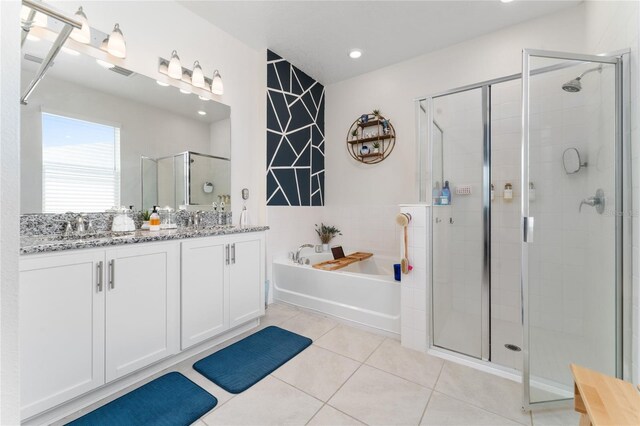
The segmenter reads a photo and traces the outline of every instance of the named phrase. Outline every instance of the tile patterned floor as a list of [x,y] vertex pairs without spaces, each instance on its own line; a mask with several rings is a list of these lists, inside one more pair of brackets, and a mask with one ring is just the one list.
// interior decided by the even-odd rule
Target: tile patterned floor
[[[578,417],[568,408],[525,414],[520,411],[521,385],[507,380],[402,347],[397,341],[347,326],[329,318],[300,311],[290,306],[274,304],[269,307],[260,327],[275,325],[311,337],[314,341],[313,345],[245,392],[235,395],[227,393],[192,369],[193,362],[219,349],[215,348],[179,364],[169,371],[179,371],[219,399],[219,405],[193,424],[197,426],[230,425],[471,425],[578,425]],[[63,420],[59,425],[69,421],[109,401],[105,400]],[[246,336],[242,335],[220,346],[226,346]]]

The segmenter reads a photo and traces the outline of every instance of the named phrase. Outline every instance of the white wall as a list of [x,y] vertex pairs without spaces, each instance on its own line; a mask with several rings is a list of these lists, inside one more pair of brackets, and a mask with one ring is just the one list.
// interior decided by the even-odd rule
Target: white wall
[[[416,116],[414,98],[432,93],[520,72],[522,49],[526,47],[565,51],[584,52],[585,5],[580,6],[505,29],[451,47],[331,85],[326,87],[326,132],[327,142],[326,157],[326,207],[330,210],[338,206],[358,205],[365,211],[376,211],[380,205],[418,201],[416,143]],[[384,162],[374,166],[358,164],[346,153],[345,134],[353,118],[378,107],[384,116],[391,120],[397,132],[396,146],[393,152]],[[393,236],[383,241],[388,252],[398,246]],[[380,217],[372,227],[381,227],[386,217]],[[345,229],[347,236],[351,229]]]
[[[42,156],[41,113],[46,112],[120,127],[121,186],[120,205],[128,206],[133,205],[138,209],[151,207],[141,205],[140,156],[157,158],[188,150],[205,153],[210,153],[210,124],[194,119],[190,119],[171,112],[78,85],[48,76],[41,83],[30,99],[29,104],[21,108],[21,131],[22,135],[21,176],[22,190],[21,213],[37,213],[42,211]],[[24,76],[30,79],[32,75]]]
[[19,79],[20,73],[19,28],[17,24],[20,10],[20,3],[16,1],[1,1],[0,6],[0,90],[0,280],[1,284],[0,289],[0,425],[19,425],[19,386],[18,288],[19,204],[19,150],[20,146],[19,121]]

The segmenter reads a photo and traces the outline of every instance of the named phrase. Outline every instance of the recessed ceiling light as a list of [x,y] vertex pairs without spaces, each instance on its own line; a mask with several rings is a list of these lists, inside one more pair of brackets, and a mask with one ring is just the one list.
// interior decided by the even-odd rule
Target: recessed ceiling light
[[192,93],[188,90],[183,89],[179,89],[181,93],[185,94],[189,94]]
[[503,3],[509,3],[513,1],[514,0],[499,0]]
[[115,65],[105,61],[98,59],[96,59],[96,63],[101,66],[108,69],[116,67],[115,66]]
[[199,110],[197,111],[199,115],[204,116],[207,114],[206,112],[202,110]]
[[73,56],[77,56],[81,54],[80,53],[72,49],[68,48],[64,46],[60,49],[65,53]]
[[156,80],[156,83],[161,86],[164,87],[170,86],[168,85],[170,84],[157,80]]
[[352,49],[349,53],[349,57],[353,59],[356,59],[361,57],[362,55],[362,51],[358,49]]
[[206,97],[200,95],[199,98],[201,100],[205,101],[209,101],[210,99]]

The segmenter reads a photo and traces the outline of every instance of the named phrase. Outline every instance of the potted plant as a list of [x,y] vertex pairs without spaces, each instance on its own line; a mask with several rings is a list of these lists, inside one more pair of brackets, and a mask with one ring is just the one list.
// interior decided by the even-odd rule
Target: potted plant
[[141,216],[143,223],[141,227],[141,229],[149,229],[149,222],[151,214],[148,210],[146,210],[141,213]]
[[373,112],[372,112],[376,119],[379,119],[380,115],[380,110],[378,109],[374,109]]
[[315,230],[319,237],[322,243],[323,248],[324,252],[329,250],[329,243],[334,237],[338,235],[342,235],[341,231],[333,226],[325,225],[322,222],[320,226],[316,225],[316,229]]
[[358,137],[358,129],[356,128],[352,130],[351,135],[353,139],[357,139]]
[[372,145],[373,145],[373,152],[374,154],[378,154],[380,151],[380,141],[376,141],[378,140],[374,141]]

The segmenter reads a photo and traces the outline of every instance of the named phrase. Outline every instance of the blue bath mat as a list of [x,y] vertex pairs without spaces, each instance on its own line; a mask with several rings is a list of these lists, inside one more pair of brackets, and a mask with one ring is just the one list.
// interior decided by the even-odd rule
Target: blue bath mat
[[217,405],[217,399],[181,374],[173,371],[156,379],[91,412],[67,425],[118,426],[124,425],[131,426],[153,425],[158,426],[176,426],[181,425],[188,426],[197,420]]
[[230,393],[237,394],[247,389],[262,379],[312,344],[312,340],[308,338],[274,326],[270,326],[252,335],[197,362],[193,365],[194,369]]

